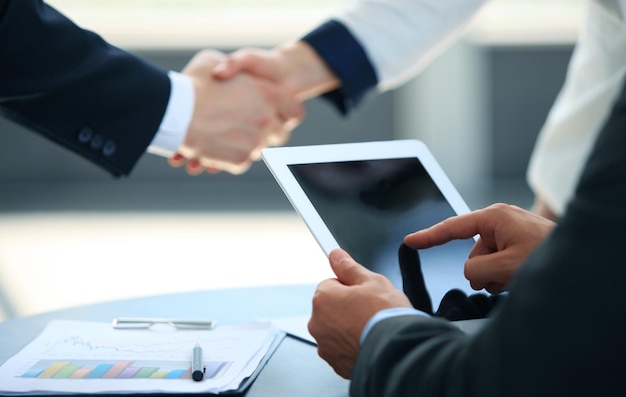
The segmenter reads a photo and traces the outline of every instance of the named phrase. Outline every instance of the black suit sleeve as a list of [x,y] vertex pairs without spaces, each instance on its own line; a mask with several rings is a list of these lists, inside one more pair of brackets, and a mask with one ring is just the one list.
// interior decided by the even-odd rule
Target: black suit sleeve
[[541,396],[626,396],[626,384],[623,380],[626,369],[626,264],[624,249],[626,238],[626,91],[623,91],[596,143],[574,196],[563,218],[550,236],[527,260],[512,280],[509,297],[496,310],[488,324],[476,335],[465,335],[443,320],[409,316],[384,320],[372,329],[360,351],[352,378],[351,396],[421,396],[479,396],[484,397]]
[[149,145],[161,122],[170,95],[170,83],[166,72],[142,60],[107,43],[94,33],[81,29],[54,9],[37,0],[0,0],[0,112],[5,116],[39,133],[95,163],[115,175],[128,174]]

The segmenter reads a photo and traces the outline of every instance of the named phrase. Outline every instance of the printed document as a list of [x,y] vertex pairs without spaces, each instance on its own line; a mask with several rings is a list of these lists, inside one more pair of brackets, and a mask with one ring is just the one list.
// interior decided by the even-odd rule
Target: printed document
[[[59,320],[51,322],[37,338],[0,367],[0,393],[21,395],[36,394],[154,393],[219,393],[240,390],[246,380],[251,381],[284,336],[271,322],[257,322],[240,325],[217,326],[210,330],[182,330],[166,325],[156,325],[148,329],[114,329],[110,323]],[[191,379],[192,352],[197,343],[203,349],[204,379],[199,382]]]

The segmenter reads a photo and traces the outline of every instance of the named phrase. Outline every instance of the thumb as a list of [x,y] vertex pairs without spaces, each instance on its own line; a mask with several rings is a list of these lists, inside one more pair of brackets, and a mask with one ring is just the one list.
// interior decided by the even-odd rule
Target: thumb
[[370,272],[364,267],[358,263],[345,251],[339,248],[333,250],[329,255],[329,261],[333,271],[337,277],[338,281],[345,285],[353,285],[360,284],[367,280]]
[[228,57],[219,63],[213,68],[212,73],[212,77],[222,80],[227,80],[231,78],[237,74],[241,70],[241,66],[232,56],[228,56]]
[[194,55],[191,59],[183,69],[183,73],[188,73],[200,75],[205,75],[207,72],[207,70],[211,70],[218,64],[226,59],[226,56],[224,54],[214,50],[206,49],[200,51]]
[[227,56],[224,61],[215,66],[212,73],[215,78],[224,80],[229,79],[240,73],[244,72],[259,78],[264,78],[274,80],[274,76],[275,72],[271,66],[267,64],[265,56],[253,49],[241,49]]
[[512,259],[510,249],[487,254],[474,255],[466,261],[464,269],[464,275],[470,282],[473,289],[481,289],[491,285],[496,285],[505,286],[511,278],[517,267],[514,258]]
[[269,52],[252,49],[244,49],[231,54],[227,57],[227,61],[220,64],[214,74],[217,73],[216,77],[221,79],[234,77],[237,73],[247,73],[257,78],[266,79],[275,83],[279,83],[284,77],[284,65],[277,61],[274,55]]

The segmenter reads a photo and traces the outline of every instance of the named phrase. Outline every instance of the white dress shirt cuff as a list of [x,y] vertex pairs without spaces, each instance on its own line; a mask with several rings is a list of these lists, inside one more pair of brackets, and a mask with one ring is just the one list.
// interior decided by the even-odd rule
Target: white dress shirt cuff
[[393,317],[407,315],[415,315],[430,316],[423,312],[413,308],[400,307],[402,308],[395,308],[385,309],[378,312],[368,321],[362,331],[360,338],[360,345],[363,344],[367,336],[373,327],[381,321]]
[[162,121],[158,131],[148,148],[148,152],[166,157],[173,155],[183,143],[188,128],[193,114],[194,102],[194,89],[191,81],[186,75],[171,71],[168,74],[171,84],[171,92],[167,107]]

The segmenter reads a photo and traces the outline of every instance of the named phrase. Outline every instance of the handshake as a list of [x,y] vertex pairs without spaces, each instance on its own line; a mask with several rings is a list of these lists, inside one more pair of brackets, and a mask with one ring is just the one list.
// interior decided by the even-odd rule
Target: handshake
[[191,80],[195,98],[192,116],[182,145],[177,152],[167,160],[172,167],[186,166],[187,172],[194,175],[206,171],[212,173],[223,171],[235,174],[243,173],[249,168],[252,162],[260,158],[260,151],[269,146],[283,145],[290,137],[291,131],[303,120],[305,112],[302,104],[305,100],[334,89],[340,85],[340,81],[313,49],[304,42],[299,41],[280,46],[270,50],[252,49],[241,49],[230,55],[211,50],[204,50],[196,54],[181,72]]

